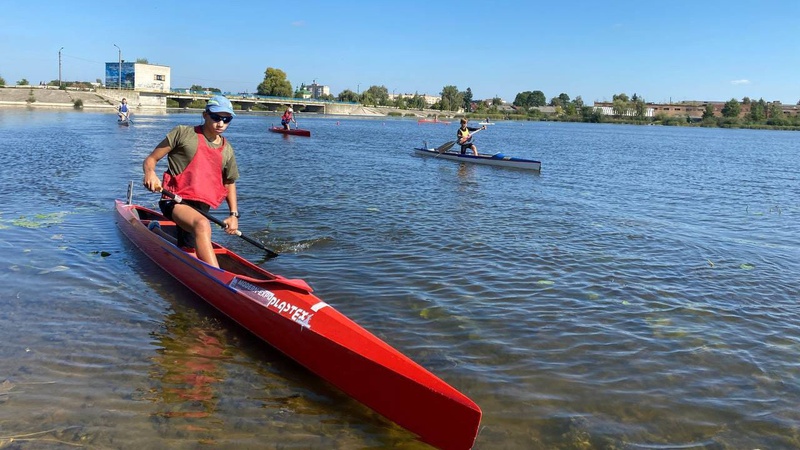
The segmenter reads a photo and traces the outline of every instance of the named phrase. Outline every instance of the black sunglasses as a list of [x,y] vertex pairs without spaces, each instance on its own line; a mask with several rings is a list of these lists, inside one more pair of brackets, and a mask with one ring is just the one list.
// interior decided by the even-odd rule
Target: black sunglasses
[[233,117],[234,116],[222,116],[220,115],[207,110],[208,111],[206,111],[209,117],[213,122],[217,122],[221,121],[226,124],[230,123],[232,121]]

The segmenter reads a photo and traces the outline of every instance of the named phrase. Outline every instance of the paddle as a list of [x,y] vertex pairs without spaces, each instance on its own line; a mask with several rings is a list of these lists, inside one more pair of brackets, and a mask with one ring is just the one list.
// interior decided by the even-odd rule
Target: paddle
[[[457,142],[457,140],[453,141],[451,141],[446,143],[435,149],[439,154],[443,153],[447,151],[454,146]],[[478,132],[486,129],[486,125],[474,131],[470,133],[470,139]]]
[[[240,230],[236,230],[234,234],[255,246],[267,252],[269,257],[277,257],[279,254],[269,249],[257,241],[243,234]],[[210,214],[193,207],[197,211],[205,217],[219,226],[224,229],[228,226],[222,221]],[[183,203],[183,198],[162,188],[160,192],[165,196],[175,200],[176,203]]]

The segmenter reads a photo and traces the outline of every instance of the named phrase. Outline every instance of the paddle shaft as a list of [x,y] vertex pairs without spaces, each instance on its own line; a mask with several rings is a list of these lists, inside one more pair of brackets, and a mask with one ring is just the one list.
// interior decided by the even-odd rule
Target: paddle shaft
[[[222,221],[210,214],[196,208],[191,205],[184,203],[182,197],[166,190],[162,188],[160,193],[172,199],[177,203],[186,205],[191,207],[208,219],[224,229],[228,226]],[[234,234],[255,246],[267,252],[269,257],[276,257],[280,255],[261,244],[261,243],[243,234],[240,230],[236,230]]]

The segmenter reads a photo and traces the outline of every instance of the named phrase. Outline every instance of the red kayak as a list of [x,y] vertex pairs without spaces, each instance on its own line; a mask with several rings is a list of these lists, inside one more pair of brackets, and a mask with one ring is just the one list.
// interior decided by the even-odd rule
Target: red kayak
[[215,268],[197,259],[192,248],[177,248],[175,236],[176,225],[157,212],[131,203],[130,192],[127,201],[116,200],[117,221],[122,232],[146,255],[164,270],[214,307],[263,340],[363,404],[418,436],[421,441],[442,449],[470,449],[477,436],[482,413],[478,405],[453,387],[355,323],[313,294],[308,284],[300,279],[289,279],[270,273],[217,243],[213,244],[221,268]]
[[299,128],[287,130],[282,127],[274,126],[269,128],[269,131],[276,133],[291,135],[303,136],[310,137],[312,133],[308,130],[300,129]]

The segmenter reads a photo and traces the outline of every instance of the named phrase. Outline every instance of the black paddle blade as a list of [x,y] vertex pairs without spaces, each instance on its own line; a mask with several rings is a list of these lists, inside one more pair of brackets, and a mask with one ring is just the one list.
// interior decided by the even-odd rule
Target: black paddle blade
[[443,153],[447,151],[455,145],[456,141],[451,141],[447,143],[446,143],[435,149],[438,153]]

